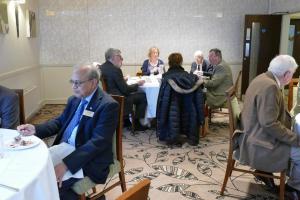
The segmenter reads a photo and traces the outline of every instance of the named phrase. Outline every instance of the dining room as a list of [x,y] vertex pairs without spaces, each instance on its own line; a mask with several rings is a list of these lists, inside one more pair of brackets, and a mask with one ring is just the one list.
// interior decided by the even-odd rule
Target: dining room
[[[194,52],[198,50],[202,51],[206,60],[211,48],[218,48],[222,50],[224,60],[228,63],[231,69],[233,82],[237,79],[239,72],[245,70],[244,63],[247,58],[246,43],[247,32],[244,28],[245,22],[245,15],[275,15],[282,16],[281,25],[280,41],[277,54],[292,54],[290,44],[293,38],[289,36],[290,22],[299,19],[293,14],[300,11],[300,3],[296,0],[222,0],[168,0],[162,1],[130,0],[126,1],[110,0],[61,0],[57,1],[49,0],[1,0],[0,5],[0,85],[12,89],[23,89],[24,101],[24,115],[27,122],[32,122],[46,106],[51,105],[51,110],[66,104],[68,97],[73,94],[69,82],[74,65],[85,61],[101,63],[105,63],[105,51],[109,48],[117,48],[122,51],[123,61],[122,72],[133,80],[141,69],[144,60],[148,58],[148,49],[153,46],[157,46],[160,52],[159,56],[168,71],[168,55],[174,52],[180,52],[183,57],[183,68],[189,72],[194,58]],[[145,152],[149,150],[143,149],[139,142],[151,141],[149,145],[149,149],[157,146],[154,130],[149,130],[141,134],[141,138],[137,138],[129,133],[125,145],[127,149],[127,163],[135,155],[144,156],[134,150],[134,145]],[[0,192],[0,199],[31,199],[24,193],[18,198],[10,194],[19,192],[24,185],[34,188],[30,178],[14,188],[10,189],[1,188],[2,175],[5,179],[12,173],[14,169],[5,170],[9,165],[8,161],[0,158],[0,191],[9,190],[7,196],[2,196]],[[226,143],[217,133],[223,132],[229,125],[224,125],[223,121],[228,124],[227,115],[220,114],[221,118],[221,130],[213,125],[210,129],[211,135],[207,142],[211,146],[204,151],[207,156],[215,144],[213,138],[221,144],[219,153],[228,146],[221,146]],[[206,188],[204,192],[197,193],[197,187],[193,192],[200,196],[196,198],[189,194],[168,192],[165,199],[208,199],[220,197],[215,188],[213,192]],[[147,93],[147,100],[159,95],[159,80],[152,81],[150,77],[144,79],[149,83],[140,88]],[[149,199],[159,199],[169,188],[163,188],[159,178],[156,184],[157,188],[150,188]],[[54,173],[47,167],[49,163],[48,158],[36,157],[41,160],[40,166],[36,166],[36,170],[41,170],[40,174],[33,172],[35,177],[46,174]],[[47,147],[42,141],[38,141],[38,145],[27,151],[40,156],[39,151],[48,156]],[[168,149],[170,155],[176,157],[177,150],[180,154],[176,162],[187,152],[181,149]],[[156,110],[155,101],[147,112],[149,118],[155,118]],[[219,179],[216,183],[213,176],[209,178],[213,186],[220,189]],[[242,86],[243,78],[239,82],[238,96],[243,98]],[[193,152],[193,156],[199,156],[200,152],[191,147],[186,147]],[[202,181],[208,179],[202,169],[201,177],[195,177]],[[239,193],[233,193],[240,198],[249,198],[249,196]],[[196,165],[190,161],[186,161],[193,165],[191,169],[200,172]],[[49,178],[51,185],[49,191],[57,192],[52,186],[53,178]],[[134,167],[138,159],[128,165],[128,170]],[[160,154],[157,149],[153,151],[164,159],[168,155]],[[24,155],[31,163],[35,157],[29,158],[24,149]],[[141,166],[149,168],[149,164],[144,160]],[[113,199],[122,192],[106,197]],[[168,179],[165,183],[170,185],[173,179]],[[193,179],[180,189],[192,184]],[[215,114],[213,121],[218,119],[219,114]],[[129,171],[127,177],[134,178]],[[261,34],[268,30],[261,28]],[[13,158],[18,160],[23,154]],[[17,184],[12,180],[9,185]],[[188,170],[190,166],[181,166]],[[182,164],[183,160],[173,165]],[[235,197],[224,197],[224,199],[230,199]],[[251,190],[250,196],[256,192]],[[152,168],[148,173],[154,173]],[[243,190],[248,188],[243,184]],[[152,193],[155,189],[159,193]],[[224,162],[218,159],[219,164]],[[58,198],[55,194],[52,199]],[[219,170],[216,177],[220,176]]]

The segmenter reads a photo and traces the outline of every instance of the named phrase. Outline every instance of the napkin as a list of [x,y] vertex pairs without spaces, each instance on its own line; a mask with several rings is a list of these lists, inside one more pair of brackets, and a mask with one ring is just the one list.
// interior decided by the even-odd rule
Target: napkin
[[[49,150],[52,160],[54,166],[55,166],[63,161],[61,160],[70,154],[75,150],[75,147],[67,143],[63,142],[58,145],[55,145],[49,148]],[[72,174],[69,170],[65,173],[62,179],[62,181],[69,180],[67,179],[74,178],[83,178],[83,170],[81,169],[76,172],[77,173]]]

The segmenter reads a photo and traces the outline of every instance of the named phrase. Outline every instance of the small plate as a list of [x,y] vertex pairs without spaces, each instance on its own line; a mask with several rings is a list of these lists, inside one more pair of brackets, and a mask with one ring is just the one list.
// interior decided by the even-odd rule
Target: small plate
[[30,144],[24,145],[19,144],[21,143],[16,143],[13,137],[12,139],[11,139],[7,141],[5,141],[5,149],[10,150],[21,150],[31,148],[36,146],[39,145],[40,141],[37,137],[33,136],[25,136],[27,137],[22,137],[22,141],[23,140],[27,142],[30,142]]

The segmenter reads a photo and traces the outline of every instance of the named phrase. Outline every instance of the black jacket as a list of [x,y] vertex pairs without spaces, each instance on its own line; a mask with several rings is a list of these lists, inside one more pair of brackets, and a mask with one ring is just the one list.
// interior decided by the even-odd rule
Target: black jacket
[[113,65],[111,62],[107,61],[105,63],[100,66],[101,74],[102,77],[106,83],[107,87],[107,93],[117,95],[121,95],[126,97],[131,93],[137,91],[138,87],[138,84],[136,84],[128,85],[124,79],[123,74],[121,69]]
[[202,81],[200,81],[196,75],[190,74],[184,70],[181,66],[171,68],[163,75],[157,105],[157,135],[161,141],[174,142],[177,138],[179,134],[185,134],[188,138],[188,139],[198,143],[199,139],[199,127],[203,124],[204,120],[204,101],[202,89]]

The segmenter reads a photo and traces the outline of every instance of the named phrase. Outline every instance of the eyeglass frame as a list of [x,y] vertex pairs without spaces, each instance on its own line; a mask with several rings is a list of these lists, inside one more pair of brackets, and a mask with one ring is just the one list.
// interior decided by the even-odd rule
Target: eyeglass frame
[[69,82],[70,84],[76,86],[74,87],[79,87],[86,82],[93,80],[94,79],[89,79],[82,81],[78,80],[74,80],[70,79]]
[[123,61],[123,59],[122,55],[118,54],[113,55],[120,58],[119,59]]

